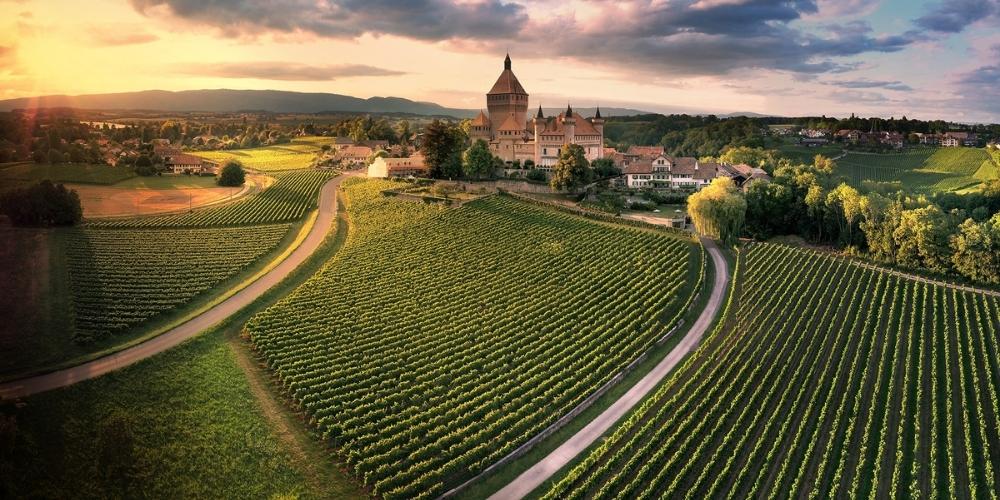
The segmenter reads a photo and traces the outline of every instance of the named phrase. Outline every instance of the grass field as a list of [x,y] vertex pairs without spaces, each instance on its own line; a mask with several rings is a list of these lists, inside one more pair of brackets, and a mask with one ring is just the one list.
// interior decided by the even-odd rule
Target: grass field
[[334,137],[298,137],[290,143],[247,149],[221,151],[195,152],[191,153],[214,161],[223,162],[229,159],[236,159],[242,162],[245,167],[268,172],[301,169],[310,167],[323,145],[329,145],[333,143]]
[[745,252],[736,298],[725,329],[708,340],[643,406],[555,485],[548,485],[543,498],[715,498],[719,497],[842,498],[991,498],[999,492],[993,468],[1000,452],[997,419],[1000,372],[997,353],[1000,340],[1000,302],[997,298],[908,280],[807,250],[760,243]]
[[114,167],[106,165],[76,164],[55,164],[16,163],[0,169],[0,187],[6,184],[15,185],[21,185],[34,183],[46,179],[59,183],[73,183],[111,185],[136,176],[130,168]]
[[453,210],[383,197],[379,192],[395,183],[361,181],[347,187],[353,229],[344,248],[320,273],[281,302],[253,318],[246,327],[248,337],[287,392],[309,415],[309,420],[375,494],[387,498],[431,498],[485,468],[568,411],[663,335],[686,310],[701,275],[701,251],[692,241],[662,232],[594,222],[502,197],[485,198]]
[[161,176],[136,176],[115,183],[111,186],[118,189],[146,189],[157,190],[180,189],[189,189],[210,188],[218,186],[215,176],[177,175],[163,175]]
[[848,182],[857,187],[864,187],[869,183],[884,183],[904,190],[918,192],[955,191],[974,188],[984,181],[997,178],[997,167],[984,149],[962,148],[926,148],[899,153],[877,154],[852,152],[837,161],[836,173],[844,177]]

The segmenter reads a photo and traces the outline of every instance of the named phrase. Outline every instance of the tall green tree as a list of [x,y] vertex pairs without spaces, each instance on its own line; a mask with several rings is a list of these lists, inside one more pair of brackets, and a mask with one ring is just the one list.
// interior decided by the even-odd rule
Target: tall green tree
[[424,128],[423,139],[421,146],[421,151],[430,170],[430,177],[435,178],[456,178],[462,175],[462,160],[461,155],[465,139],[464,133],[456,127],[444,121],[436,119]]
[[580,145],[569,144],[563,146],[559,159],[553,168],[549,186],[554,190],[565,189],[570,192],[574,192],[591,180],[591,171],[583,149]]
[[905,210],[901,213],[899,225],[895,229],[893,234],[897,250],[896,262],[905,266],[927,269],[938,272],[947,272],[951,270],[951,253],[950,238],[957,228],[951,217],[934,204],[925,207],[909,210]]
[[965,220],[958,228],[958,233],[951,238],[951,246],[953,250],[952,263],[956,271],[962,275],[973,280],[993,284],[1000,284],[1000,212],[987,221],[979,223],[971,219]]
[[218,185],[222,186],[231,187],[242,186],[245,181],[245,172],[243,168],[242,163],[237,160],[230,160],[222,167],[217,180]]
[[688,211],[699,234],[721,240],[727,244],[735,244],[742,230],[747,208],[747,204],[743,194],[730,177],[717,177],[710,185],[688,197]]
[[494,170],[495,163],[493,154],[490,152],[488,144],[483,139],[477,139],[468,150],[465,151],[463,159],[463,169],[466,176],[471,178],[474,177],[478,179],[484,176],[491,176]]

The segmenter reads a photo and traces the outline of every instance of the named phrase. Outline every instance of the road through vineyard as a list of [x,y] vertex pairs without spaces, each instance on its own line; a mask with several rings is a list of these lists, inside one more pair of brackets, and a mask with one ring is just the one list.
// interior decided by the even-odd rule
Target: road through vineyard
[[690,304],[702,280],[704,252],[692,239],[661,231],[596,222],[496,195],[452,209],[384,197],[380,191],[397,184],[371,180],[346,187],[352,228],[346,245],[322,271],[279,303],[251,319],[245,331],[257,351],[310,421],[374,494],[387,498],[429,498],[469,478],[556,420],[629,363],[679,320]]
[[1000,370],[998,359],[1000,304],[996,297],[912,280],[811,251],[757,243],[745,251],[734,314],[725,328],[698,350],[690,362],[606,441],[544,494],[544,498],[657,498],[684,495],[695,498],[737,497],[898,498],[996,498],[1000,491],[993,466],[1000,460],[1000,427],[997,419]]

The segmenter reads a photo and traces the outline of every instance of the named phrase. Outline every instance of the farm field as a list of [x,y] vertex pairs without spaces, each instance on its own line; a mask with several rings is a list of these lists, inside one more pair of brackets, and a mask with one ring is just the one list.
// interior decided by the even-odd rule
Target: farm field
[[857,187],[864,187],[866,183],[888,183],[899,189],[921,192],[952,191],[974,188],[984,181],[997,178],[997,167],[984,149],[962,148],[926,148],[899,153],[877,154],[852,152],[837,161],[836,173],[844,177],[848,182]]
[[833,158],[842,154],[842,147],[834,144],[814,147],[807,147],[785,141],[776,148],[781,156],[787,158],[795,164],[805,164],[809,165],[813,164],[816,155],[822,155],[828,158]]
[[215,330],[159,356],[101,378],[28,398],[18,405],[0,404],[0,423],[16,428],[0,459],[4,480],[0,482],[0,498],[340,498],[363,498],[363,493],[336,470],[317,471],[314,464],[326,457],[319,451],[303,454],[262,406],[252,383],[239,364],[235,348],[221,333]]
[[67,258],[74,309],[75,342],[93,341],[141,324],[158,315],[187,303],[195,297],[244,270],[260,257],[274,250],[291,228],[288,224],[235,228],[135,230],[103,229],[90,228],[73,231],[68,235]]
[[701,281],[702,251],[693,241],[663,232],[595,222],[503,197],[489,197],[452,209],[383,197],[379,191],[399,184],[364,180],[345,184],[352,227],[345,246],[319,273],[277,304],[250,319],[244,333],[288,395],[306,412],[309,422],[373,494],[387,498],[433,498],[496,461],[572,408],[662,336],[683,315]]
[[202,209],[207,205],[214,205],[236,200],[248,194],[260,191],[272,183],[273,179],[263,174],[248,174],[246,180],[246,184],[243,188],[217,187],[214,177],[180,176],[172,176],[136,177],[108,186],[77,184],[67,185],[77,192],[81,200],[85,218],[136,216],[144,216],[197,209]]
[[87,223],[87,227],[122,228],[206,227],[211,226],[229,226],[268,223],[286,222],[299,219],[309,210],[315,207],[319,190],[326,181],[338,174],[333,171],[307,170],[273,173],[274,181],[268,188],[255,194],[251,194],[236,202],[199,209],[192,212],[133,218],[113,218],[92,220]]
[[739,287],[725,333],[711,339],[633,415],[556,484],[542,493],[543,498],[656,498],[686,495],[697,498],[740,497],[893,498],[975,498],[995,496],[999,490],[993,467],[1000,457],[997,417],[1000,374],[997,351],[1000,340],[1000,298],[900,278],[807,250],[759,243],[744,252]]
[[47,179],[57,183],[66,183],[111,185],[137,176],[130,168],[113,167],[106,165],[78,164],[40,164],[24,162],[13,164],[0,168],[0,186],[9,185],[20,185],[31,184]]
[[236,159],[242,162],[244,167],[269,172],[273,172],[306,168],[310,166],[323,145],[329,145],[333,143],[334,137],[299,137],[289,143],[262,147],[236,150],[195,152],[190,153],[215,161],[222,162],[231,159]]

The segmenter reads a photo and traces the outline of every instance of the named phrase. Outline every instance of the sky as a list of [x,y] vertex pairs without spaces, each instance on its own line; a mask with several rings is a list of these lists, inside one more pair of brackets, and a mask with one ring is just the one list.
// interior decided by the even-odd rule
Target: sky
[[788,116],[888,116],[968,122],[1000,122],[1000,0],[297,0],[0,0],[0,99],[51,94],[84,94],[143,90],[266,89],[337,93],[360,97],[395,96],[462,108],[481,108],[508,51],[516,74],[530,95],[531,106],[623,106],[658,112],[751,112]]

